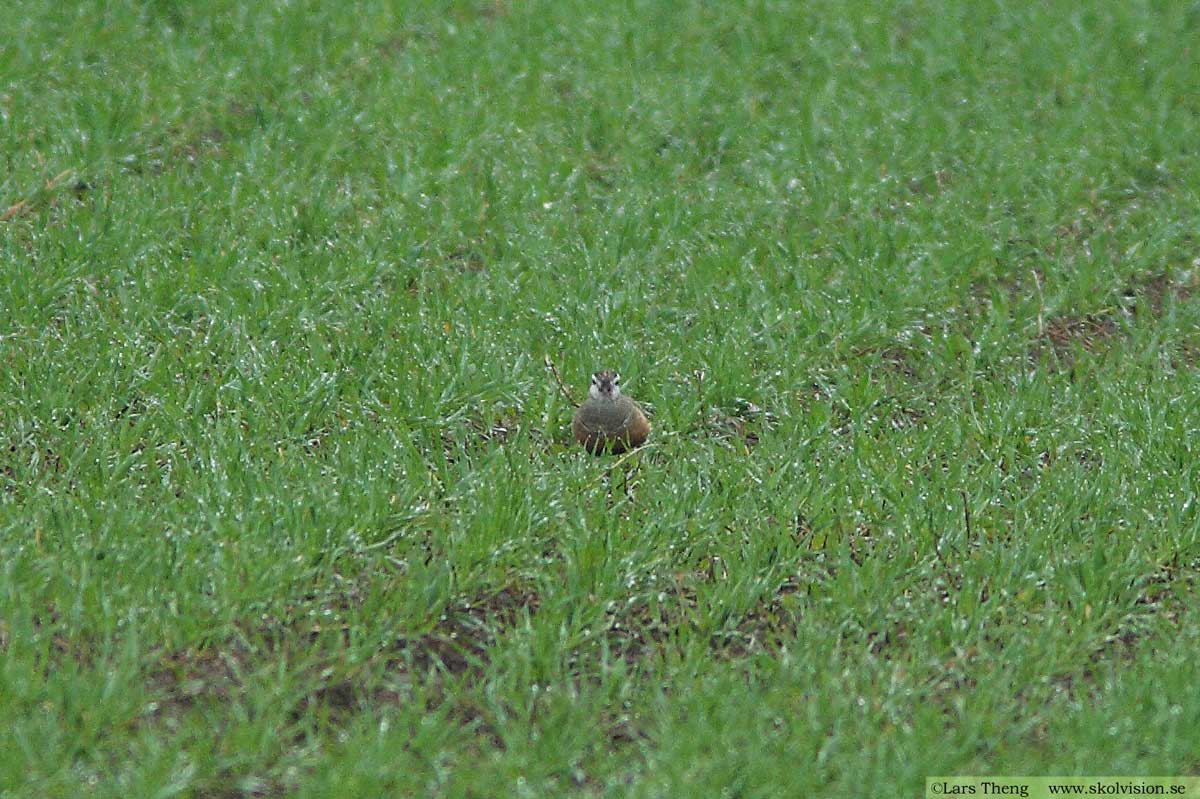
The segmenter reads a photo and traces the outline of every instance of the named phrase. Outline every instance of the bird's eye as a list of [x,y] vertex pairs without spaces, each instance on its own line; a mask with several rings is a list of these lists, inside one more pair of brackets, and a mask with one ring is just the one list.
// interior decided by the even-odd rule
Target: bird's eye
[[614,375],[613,379],[613,383],[615,384],[619,384],[621,379],[619,375]]

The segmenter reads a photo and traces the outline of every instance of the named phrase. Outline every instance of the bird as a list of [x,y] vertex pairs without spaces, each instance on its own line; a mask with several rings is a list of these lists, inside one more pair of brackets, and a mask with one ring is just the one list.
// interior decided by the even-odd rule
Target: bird
[[615,370],[605,369],[592,373],[588,399],[576,410],[572,424],[572,431],[577,441],[589,452],[595,455],[610,453],[619,454],[639,447],[648,439],[651,427],[643,411],[633,399],[621,393],[619,375]]

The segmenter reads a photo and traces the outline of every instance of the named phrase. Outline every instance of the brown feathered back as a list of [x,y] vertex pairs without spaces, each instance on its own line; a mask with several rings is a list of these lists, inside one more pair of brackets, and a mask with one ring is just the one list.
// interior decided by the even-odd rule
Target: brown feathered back
[[648,438],[651,427],[640,407],[629,397],[623,395],[614,400],[590,398],[576,410],[572,425],[572,431],[577,441],[593,454],[613,453],[619,454],[642,445]]

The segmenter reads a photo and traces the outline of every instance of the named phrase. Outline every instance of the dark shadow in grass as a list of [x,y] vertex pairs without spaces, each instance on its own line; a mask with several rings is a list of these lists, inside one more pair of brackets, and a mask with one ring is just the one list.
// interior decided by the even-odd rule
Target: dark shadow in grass
[[516,408],[511,408],[499,413],[486,413],[478,412],[471,414],[467,422],[468,439],[466,444],[469,451],[475,452],[506,443],[512,434],[521,424],[520,411]]
[[907,180],[906,185],[910,193],[919,196],[935,196],[941,193],[951,181],[951,174],[948,170],[943,168],[927,174],[913,177]]
[[1187,565],[1172,563],[1163,564],[1157,571],[1147,577],[1134,603],[1134,610],[1092,654],[1091,661],[1097,663],[1115,656],[1124,661],[1132,661],[1135,657],[1136,644],[1146,635],[1146,621],[1152,618],[1167,618],[1173,625],[1177,625],[1182,612],[1195,601],[1195,597],[1200,586],[1200,560]]
[[[710,575],[698,572],[677,579],[673,590],[661,592],[657,597],[638,597],[610,612],[606,619],[605,642],[607,649],[632,667],[656,661],[667,650],[678,645],[679,638],[704,634],[697,622],[704,614],[695,585],[712,579]],[[786,579],[776,591],[739,619],[728,619],[724,625],[707,633],[707,645],[713,656],[728,659],[738,659],[758,653],[775,651],[794,632],[800,605],[799,596],[809,583],[798,576]],[[714,564],[716,570],[724,567],[720,564]]]
[[[1165,617],[1172,625],[1177,624],[1182,611],[1195,603],[1200,585],[1200,561],[1194,561],[1189,565],[1165,564],[1147,578],[1133,605],[1134,609],[1089,655],[1085,666],[1077,672],[1067,672],[1051,675],[1049,681],[1055,691],[1076,702],[1092,701],[1103,696],[1107,669],[1106,664],[1132,665],[1147,655],[1138,652],[1138,646],[1150,633],[1150,621]],[[1045,724],[1040,724],[1028,734],[1035,740],[1044,740],[1047,733]],[[1023,689],[1016,694],[1019,701],[1026,702],[1028,691]]]
[[[213,647],[158,652],[145,678],[147,693],[154,698],[141,722],[172,732],[181,726],[180,719],[191,711],[238,703],[246,692],[250,676],[274,670],[278,662],[305,663],[293,677],[308,688],[289,710],[296,746],[301,744],[312,725],[342,727],[361,713],[420,701],[426,713],[444,710],[446,718],[484,747],[503,748],[503,740],[487,712],[475,706],[468,693],[455,687],[480,676],[486,668],[489,648],[523,618],[536,614],[541,599],[530,588],[507,587],[455,602],[429,631],[397,637],[392,645],[381,649],[365,667],[355,669],[355,677],[337,673],[339,653],[348,645],[349,630],[337,630],[329,657],[307,657],[322,638],[328,645],[330,631],[314,631],[294,620],[272,622],[248,635],[235,637]],[[198,797],[271,797],[288,795],[286,786],[273,777],[224,773],[197,787]],[[363,601],[352,593],[346,601],[351,604]]]
[[[1027,355],[1035,362],[1047,359],[1058,368],[1069,369],[1074,365],[1079,351],[1090,353],[1102,352],[1125,336],[1119,322],[1121,312],[1113,310],[1081,315],[1059,315],[1048,320],[1030,347]],[[1192,297],[1200,287],[1195,276],[1185,283],[1175,282],[1166,272],[1137,278],[1121,289],[1120,296],[1128,313],[1133,315],[1144,314],[1151,321],[1161,318],[1173,302],[1183,302]]]
[[480,243],[473,242],[468,245],[456,248],[445,257],[445,261],[459,273],[482,273],[487,271],[487,262]]
[[1074,363],[1078,347],[1089,353],[1098,352],[1112,340],[1120,331],[1119,325],[1110,314],[1088,314],[1083,316],[1063,315],[1050,320],[1037,338],[1031,350],[1031,357],[1036,361],[1048,354],[1052,354],[1056,362],[1065,368],[1070,368]]
[[478,0],[474,3],[457,9],[453,15],[462,22],[467,23],[478,21],[491,24],[508,15],[510,10],[510,3],[506,0]]
[[[869,527],[862,525],[835,535],[846,544],[841,556],[832,552],[827,545],[827,533],[815,530],[805,519],[797,516],[795,539],[800,549],[794,572],[740,617],[731,617],[706,636],[711,656],[733,660],[764,654],[769,656],[796,644],[796,632],[808,604],[807,595],[842,569],[854,569],[875,558],[888,557]],[[634,598],[608,612],[605,640],[609,650],[634,667],[660,659],[664,651],[680,645],[680,639],[703,635],[703,584],[723,579],[723,565],[715,561],[702,568],[677,574],[674,585],[656,594]],[[1115,659],[1130,661],[1137,656],[1137,644],[1148,636],[1162,636],[1164,621],[1170,629],[1197,590],[1200,561],[1184,565],[1172,562],[1161,566],[1139,582],[1131,611],[1115,622],[1096,650],[1080,653],[1092,664]],[[956,546],[938,542],[926,573],[913,589],[942,606],[953,606],[965,589],[961,568],[968,558],[973,525],[969,508],[964,504],[963,519],[967,542]],[[993,656],[1008,643],[1002,634],[985,631],[977,644],[956,652],[945,652],[925,683],[931,698],[971,689],[978,659]],[[869,654],[888,660],[909,657],[910,630],[904,618],[896,617],[875,628],[859,629],[856,634]],[[1000,608],[1006,600],[984,581],[970,603],[981,608]],[[1081,677],[1079,673],[1046,675],[1052,680],[1070,682]],[[1082,673],[1085,683],[1092,684],[1092,667]]]
[[[1162,273],[1134,280],[1122,291],[1122,298],[1127,305],[1133,305],[1135,311],[1142,307],[1154,318],[1162,317],[1171,302],[1182,302],[1191,298],[1200,288],[1200,272],[1193,274],[1190,279],[1182,283],[1173,281],[1168,274]],[[1144,302],[1143,306],[1138,305],[1139,301]]]
[[916,367],[913,351],[901,346],[890,346],[879,351],[878,355],[884,366],[885,370],[908,380],[915,380],[920,377]]
[[45,208],[56,210],[69,191],[77,201],[83,201],[92,187],[89,183],[81,180],[72,180],[73,170],[68,169],[50,178],[41,186],[35,187],[22,198],[10,198],[11,204],[0,202],[0,223],[9,221]]
[[[813,532],[805,519],[796,517],[796,540],[808,549],[792,574],[781,582],[777,589],[743,614],[728,616],[714,626],[703,623],[712,616],[701,598],[702,587],[729,579],[727,565],[718,557],[705,558],[696,568],[675,573],[672,585],[661,591],[636,596],[610,609],[606,615],[604,641],[608,650],[634,668],[658,660],[664,651],[680,645],[680,640],[702,635],[712,656],[728,660],[735,660],[756,654],[776,652],[793,637],[806,594],[832,576],[837,568],[827,552],[812,549]],[[853,563],[869,556],[872,545],[869,530],[860,525],[849,537]]]
[[738,396],[725,405],[713,405],[706,400],[705,380],[707,372],[697,369],[689,377],[688,381],[694,388],[698,401],[698,411],[694,422],[686,431],[688,435],[699,433],[714,439],[734,449],[740,448],[747,452],[759,443],[761,434],[768,433],[778,424],[778,418],[776,414],[761,407],[749,399]]
[[740,444],[746,451],[753,448],[760,442],[760,434],[771,430],[777,423],[776,415],[743,398],[736,398],[731,407],[713,407],[709,409],[700,427],[706,435],[736,448]]
[[199,787],[192,795],[200,799],[268,799],[287,796],[289,791],[278,781],[255,778],[247,778],[224,772],[215,779],[211,785]]
[[690,627],[697,608],[697,593],[689,578],[676,579],[676,586],[672,592],[662,592],[658,598],[643,596],[631,598],[627,603],[612,608],[606,615],[605,643],[609,650],[630,665],[636,665],[654,652],[670,645],[673,639],[682,630]]
[[[313,688],[300,698],[291,715],[295,721],[312,712],[339,724],[361,710],[406,702],[411,697],[404,687],[420,683],[435,706],[445,700],[444,684],[451,679],[481,674],[486,667],[489,647],[527,615],[534,616],[541,602],[537,594],[528,588],[508,587],[456,602],[428,632],[398,636],[392,645],[379,651],[368,666],[382,666],[383,677],[362,682],[352,677],[336,676],[336,671],[319,662],[305,668],[311,673],[305,677]],[[296,620],[269,622],[265,629],[212,648],[179,650],[160,653],[146,679],[152,695],[157,697],[148,714],[151,721],[182,715],[201,702],[224,703],[236,700],[245,688],[245,676],[281,659],[298,662],[329,632],[302,629]],[[470,722],[473,717],[469,709],[452,707],[451,712]],[[362,667],[356,673],[378,675],[378,670]],[[347,638],[347,629],[334,634]]]
[[261,775],[239,773],[227,767],[222,769],[212,778],[199,780],[191,786],[192,790],[188,795],[203,799],[272,799],[294,795],[285,783],[276,777]]
[[147,693],[158,698],[149,705],[146,720],[155,721],[179,717],[199,704],[207,702],[222,703],[233,700],[241,690],[242,676],[251,660],[249,653],[242,645],[214,650],[182,650],[164,653],[156,659],[156,666],[147,676]]

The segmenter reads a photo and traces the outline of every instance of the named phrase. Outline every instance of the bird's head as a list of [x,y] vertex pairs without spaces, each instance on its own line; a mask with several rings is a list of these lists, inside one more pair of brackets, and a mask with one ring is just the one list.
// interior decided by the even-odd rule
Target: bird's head
[[616,401],[621,395],[620,388],[620,376],[616,371],[607,369],[593,373],[589,390],[589,397],[598,400]]

